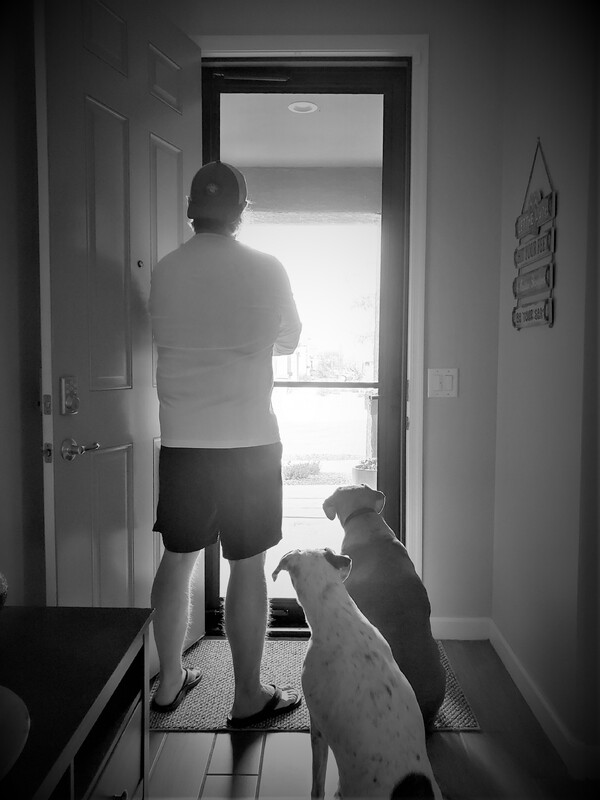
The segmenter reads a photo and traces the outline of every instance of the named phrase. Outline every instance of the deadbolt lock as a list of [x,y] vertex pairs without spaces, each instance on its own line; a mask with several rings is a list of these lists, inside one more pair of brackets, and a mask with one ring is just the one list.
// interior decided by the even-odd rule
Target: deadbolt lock
[[76,376],[62,376],[59,383],[60,389],[60,415],[74,415],[78,413],[80,404],[80,399],[78,393],[78,382]]

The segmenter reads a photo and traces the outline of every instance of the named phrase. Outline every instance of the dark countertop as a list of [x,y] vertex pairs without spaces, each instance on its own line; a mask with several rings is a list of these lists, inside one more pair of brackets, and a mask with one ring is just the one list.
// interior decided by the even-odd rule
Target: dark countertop
[[[29,735],[21,754],[0,785],[0,795],[9,786],[18,787],[20,797],[32,797],[53,768],[62,774],[73,757],[122,676],[124,656],[132,658],[139,647],[137,640],[147,629],[152,615],[152,609],[124,608],[22,607],[6,606],[0,610],[0,684],[14,691],[27,705],[31,719]],[[10,798],[16,797],[11,789]]]

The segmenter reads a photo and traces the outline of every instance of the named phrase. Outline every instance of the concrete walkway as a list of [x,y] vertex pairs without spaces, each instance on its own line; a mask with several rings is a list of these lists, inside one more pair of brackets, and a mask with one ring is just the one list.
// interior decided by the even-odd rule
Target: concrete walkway
[[[284,484],[283,539],[279,544],[267,552],[266,563],[267,586],[270,597],[296,598],[296,594],[287,573],[282,571],[274,583],[270,577],[283,555],[293,549],[300,549],[329,547],[336,552],[340,550],[343,532],[338,520],[331,521],[325,515],[322,509],[323,501],[335,491],[336,485],[318,484],[288,485]],[[225,559],[221,559],[221,593],[224,594],[229,574],[229,567]]]

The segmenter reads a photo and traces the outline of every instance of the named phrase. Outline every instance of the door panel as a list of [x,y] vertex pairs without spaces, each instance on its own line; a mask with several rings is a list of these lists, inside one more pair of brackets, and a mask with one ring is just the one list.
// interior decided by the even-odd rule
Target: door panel
[[125,76],[128,74],[128,50],[127,23],[125,19],[106,5],[96,2],[85,3],[83,8],[84,20],[83,34],[85,47]]
[[[158,535],[152,533],[157,487],[157,460],[160,438],[150,322],[146,307],[152,269],[157,260],[192,235],[185,224],[185,190],[201,162],[201,113],[200,52],[194,43],[171,25],[149,14],[141,0],[63,0],[39,4],[37,21],[45,50],[38,47],[39,113],[47,127],[47,142],[41,141],[41,165],[47,163],[47,217],[42,213],[42,241],[50,243],[42,259],[49,269],[42,300],[44,394],[52,395],[52,414],[44,417],[44,439],[53,443],[54,459],[45,465],[45,484],[49,548],[49,602],[64,605],[150,606],[150,589],[162,550]],[[69,438],[81,446],[100,446],[65,461],[61,456],[61,443]],[[196,608],[204,606],[203,570],[197,570],[191,597]],[[76,389],[76,398],[61,404],[61,377]],[[190,628],[190,642],[204,631],[204,618],[198,613]]]
[[90,366],[90,390],[129,389],[132,385],[131,366],[132,358],[131,345],[129,241],[130,218],[129,191],[129,121],[118,113],[87,96],[86,101],[85,158],[88,250],[87,254]]
[[91,454],[92,475],[91,484],[93,509],[92,526],[93,590],[92,605],[103,606],[130,607],[134,602],[133,561],[134,557],[133,522],[133,510],[131,502],[134,478],[133,471],[132,444],[103,450]]
[[183,154],[181,150],[152,133],[150,139],[151,234],[152,244],[152,263],[154,264],[164,256],[176,248],[181,242],[177,234],[183,227],[183,208],[181,199],[184,195],[184,188],[182,184],[183,170]]

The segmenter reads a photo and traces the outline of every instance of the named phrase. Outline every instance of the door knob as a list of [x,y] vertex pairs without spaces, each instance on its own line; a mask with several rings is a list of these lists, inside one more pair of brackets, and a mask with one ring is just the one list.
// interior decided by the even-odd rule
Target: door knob
[[61,445],[61,455],[64,460],[69,461],[73,461],[76,457],[76,456],[85,454],[86,452],[98,450],[100,448],[100,444],[96,442],[89,445],[78,445],[74,439],[64,439]]

